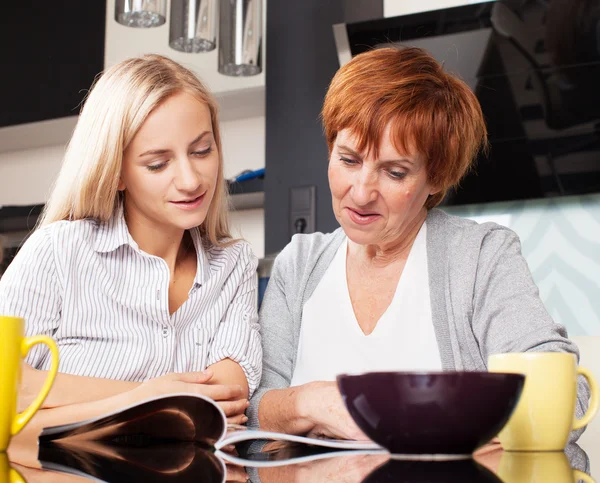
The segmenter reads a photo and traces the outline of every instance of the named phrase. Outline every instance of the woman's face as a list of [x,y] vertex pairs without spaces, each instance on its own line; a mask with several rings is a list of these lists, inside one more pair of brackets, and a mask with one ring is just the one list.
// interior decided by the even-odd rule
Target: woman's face
[[129,222],[149,224],[167,231],[188,229],[203,224],[215,191],[219,165],[219,155],[214,138],[209,108],[188,93],[178,93],[167,99],[149,115],[125,151],[119,189],[125,191],[125,209]]
[[392,244],[400,240],[417,219],[424,218],[426,213],[424,205],[429,195],[438,192],[428,183],[425,162],[420,155],[402,155],[395,149],[390,139],[388,126],[383,135],[378,158],[374,158],[372,153],[358,153],[356,137],[347,129],[339,132],[332,150],[328,171],[334,214],[350,240],[361,245],[377,245]]

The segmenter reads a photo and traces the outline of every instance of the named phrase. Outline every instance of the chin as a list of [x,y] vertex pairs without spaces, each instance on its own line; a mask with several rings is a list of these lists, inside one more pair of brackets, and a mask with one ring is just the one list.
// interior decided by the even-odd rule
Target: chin
[[203,224],[206,218],[206,213],[198,213],[196,214],[191,214],[187,216],[179,216],[170,220],[173,225],[180,229],[184,230],[188,230],[199,226]]
[[360,245],[369,245],[377,243],[377,236],[374,230],[370,229],[358,229],[354,227],[350,227],[347,225],[341,225],[347,237],[354,243]]

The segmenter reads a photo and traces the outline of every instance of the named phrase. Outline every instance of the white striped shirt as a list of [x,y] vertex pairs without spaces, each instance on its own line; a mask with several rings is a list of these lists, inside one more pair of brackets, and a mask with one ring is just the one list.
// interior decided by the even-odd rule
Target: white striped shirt
[[[60,349],[60,372],[78,375],[132,381],[142,381],[172,372],[198,371],[227,357],[239,363],[246,375],[251,394],[259,383],[262,367],[262,353],[257,314],[257,261],[248,244],[242,241],[228,247],[203,248],[198,228],[189,230],[198,255],[196,276],[188,298],[174,314],[170,315],[168,302],[170,271],[164,259],[142,252],[129,233],[121,210],[106,224],[89,220],[57,222],[37,230],[25,243],[0,280],[0,314],[25,318],[27,335],[44,334],[52,336]],[[48,350],[39,344],[30,351],[26,361],[37,369],[47,369],[50,363]]]

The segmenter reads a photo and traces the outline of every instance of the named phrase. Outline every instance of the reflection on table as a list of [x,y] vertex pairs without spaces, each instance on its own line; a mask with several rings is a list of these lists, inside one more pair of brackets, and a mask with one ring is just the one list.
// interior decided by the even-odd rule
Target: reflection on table
[[[248,473],[254,483],[270,483],[282,481],[341,482],[387,483],[392,482],[429,482],[433,483],[456,482],[502,482],[507,483],[536,482],[570,482],[577,481],[575,477],[587,482],[595,481],[589,476],[589,460],[585,452],[577,445],[569,445],[564,452],[526,453],[516,453],[504,452],[498,444],[487,446],[475,454],[473,459],[451,460],[410,460],[394,459],[380,455],[345,455],[298,464],[256,469],[249,468]],[[294,458],[306,452],[305,448],[288,447],[265,451],[259,457],[255,456],[251,459],[269,460],[274,461],[283,458]]]
[[[28,481],[98,481],[115,482],[144,481],[177,483],[184,482],[244,482],[248,479],[254,483],[291,482],[297,481],[358,483],[417,482],[472,482],[491,483],[552,482],[595,481],[589,476],[590,466],[588,455],[577,445],[569,445],[564,452],[527,453],[505,452],[497,445],[490,445],[477,452],[472,459],[452,460],[406,460],[390,458],[387,453],[343,452],[295,444],[272,443],[238,448],[235,456],[244,460],[248,466],[244,467],[231,464],[209,449],[194,443],[181,443],[158,445],[150,447],[123,446],[80,442],[76,444],[53,444],[40,447],[39,452],[40,469],[31,469],[9,461],[6,454],[0,454],[0,483]],[[266,464],[273,466],[256,468],[250,466]]]

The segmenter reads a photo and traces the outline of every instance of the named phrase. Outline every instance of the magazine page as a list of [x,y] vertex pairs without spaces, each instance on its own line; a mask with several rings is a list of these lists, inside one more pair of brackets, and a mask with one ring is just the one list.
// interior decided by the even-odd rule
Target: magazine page
[[362,441],[316,438],[305,436],[292,435],[283,433],[264,431],[254,428],[236,425],[229,425],[226,436],[215,444],[215,448],[218,450],[224,447],[242,442],[256,440],[284,441],[294,443],[298,443],[323,447],[342,450],[380,450],[383,448],[371,441]]
[[316,446],[303,443],[297,443],[277,441],[270,443],[263,447],[262,451],[252,452],[242,452],[238,455],[227,451],[217,450],[215,454],[224,461],[228,463],[249,468],[261,468],[282,466],[308,463],[324,459],[332,458],[353,457],[360,455],[381,455],[387,457],[388,452],[380,448],[367,450],[351,449],[338,449],[322,446]]
[[111,441],[116,443],[140,446],[162,441],[194,441],[212,446],[222,437],[226,429],[226,419],[221,409],[210,399],[197,394],[175,394],[162,396],[134,404],[112,413],[76,423],[44,428],[39,437],[40,444],[68,438],[82,440]]

